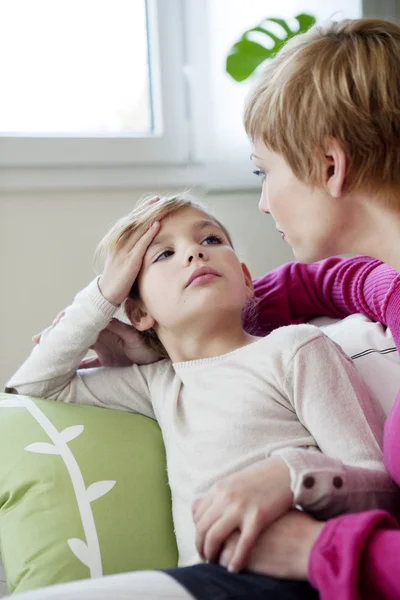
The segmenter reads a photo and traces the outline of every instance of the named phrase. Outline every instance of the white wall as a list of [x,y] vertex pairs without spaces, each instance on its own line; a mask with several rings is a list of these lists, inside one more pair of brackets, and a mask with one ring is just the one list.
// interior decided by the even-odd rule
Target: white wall
[[[3,194],[0,198],[0,314],[0,388],[4,387],[7,380],[28,354],[32,346],[31,337],[49,324],[60,310],[69,304],[77,291],[86,285],[93,277],[92,258],[94,248],[112,223],[118,218],[131,210],[141,191],[126,191],[19,193]],[[234,194],[230,193],[210,196],[202,198],[231,232],[236,249],[240,257],[249,267],[254,277],[258,276],[292,258],[290,250],[281,240],[270,218],[258,212],[258,194]]]

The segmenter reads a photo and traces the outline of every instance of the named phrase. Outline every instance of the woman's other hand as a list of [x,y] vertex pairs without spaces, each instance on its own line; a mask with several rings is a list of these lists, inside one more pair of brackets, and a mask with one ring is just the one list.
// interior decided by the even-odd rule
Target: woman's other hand
[[[149,364],[158,361],[161,357],[152,350],[147,347],[138,331],[133,326],[114,318],[104,330],[100,333],[96,342],[90,349],[95,352],[96,356],[85,358],[78,367],[81,369],[99,367],[110,367],[127,366],[133,364]],[[51,328],[55,327],[65,314],[61,312],[52,323]],[[33,337],[33,342],[39,345],[42,333]]]
[[[253,546],[247,558],[245,569],[257,573],[277,578],[306,580],[310,555],[313,546],[324,526],[323,522],[316,521],[303,512],[296,510],[291,510],[271,524],[262,532]],[[228,568],[234,554],[240,537],[240,531],[235,531],[228,539],[219,558],[219,563]]]

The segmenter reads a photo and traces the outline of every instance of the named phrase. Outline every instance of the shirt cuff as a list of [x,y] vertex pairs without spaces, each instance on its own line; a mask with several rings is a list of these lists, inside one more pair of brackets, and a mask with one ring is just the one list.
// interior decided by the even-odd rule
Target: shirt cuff
[[107,319],[111,320],[117,311],[119,307],[116,305],[108,301],[102,294],[99,287],[98,283],[99,277],[97,277],[85,288],[77,294],[76,298],[79,302],[80,296],[87,296],[90,301],[92,306],[95,308],[96,312],[99,312]]
[[328,457],[316,449],[292,448],[286,448],[275,451],[272,455],[279,455],[285,462],[289,468],[291,485],[291,490],[293,494],[293,507],[306,510],[321,518],[327,518],[335,515],[344,510],[344,504],[343,500],[346,494],[347,486],[345,469],[341,461]]

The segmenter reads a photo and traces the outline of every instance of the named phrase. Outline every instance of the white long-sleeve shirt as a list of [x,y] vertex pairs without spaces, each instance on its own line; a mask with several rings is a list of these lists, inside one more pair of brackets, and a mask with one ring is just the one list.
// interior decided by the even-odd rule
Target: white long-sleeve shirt
[[349,358],[316,327],[309,325],[283,327],[249,345],[220,356],[178,363],[164,360],[150,365],[77,370],[79,363],[116,312],[117,308],[104,299],[95,281],[78,294],[57,326],[44,332],[41,342],[6,385],[18,393],[62,401],[114,408],[143,414],[158,421],[164,438],[180,566],[200,561],[195,548],[195,530],[192,518],[191,506],[194,499],[208,490],[216,481],[254,462],[279,453],[289,466],[294,503],[321,518],[378,507],[392,509],[398,499],[397,489],[384,471],[382,449],[383,413],[377,411]]

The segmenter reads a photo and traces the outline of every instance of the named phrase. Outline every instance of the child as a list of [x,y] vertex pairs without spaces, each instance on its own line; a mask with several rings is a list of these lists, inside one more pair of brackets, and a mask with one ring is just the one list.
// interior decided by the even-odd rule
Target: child
[[[218,481],[248,469],[259,474],[263,497],[263,512],[253,517],[259,519],[259,532],[292,507],[300,507],[320,518],[377,507],[392,508],[398,498],[395,488],[383,468],[381,447],[384,416],[371,404],[367,391],[346,355],[317,328],[307,325],[284,327],[263,338],[248,335],[242,327],[242,311],[254,296],[249,270],[237,260],[228,232],[203,206],[180,196],[153,201],[142,201],[132,213],[118,222],[99,246],[108,255],[102,275],[78,294],[57,325],[43,333],[41,342],[7,385],[15,392],[67,402],[78,402],[141,413],[158,421],[164,437],[180,566],[196,565],[204,553],[216,560],[226,537],[230,534],[228,518],[205,542],[207,551],[197,539],[192,514],[192,502],[213,488]],[[130,321],[145,337],[149,346],[166,356],[163,360],[149,365],[77,370],[79,363],[123,302]],[[229,587],[230,577],[249,599],[272,588],[268,577],[245,573],[238,575],[219,567],[209,598]],[[209,564],[196,571],[192,583],[184,584],[196,598],[203,598],[196,579],[207,577],[215,565]],[[307,584],[287,582],[283,586],[297,586],[309,598],[316,597]],[[42,599],[62,597],[50,588],[39,595]],[[190,597],[178,583],[175,598]],[[130,590],[134,599],[137,589],[132,576]],[[170,576],[179,581],[179,570],[170,570]]]

